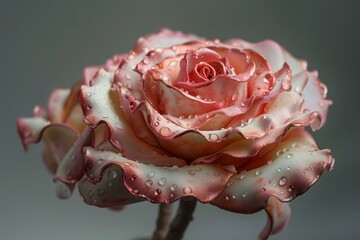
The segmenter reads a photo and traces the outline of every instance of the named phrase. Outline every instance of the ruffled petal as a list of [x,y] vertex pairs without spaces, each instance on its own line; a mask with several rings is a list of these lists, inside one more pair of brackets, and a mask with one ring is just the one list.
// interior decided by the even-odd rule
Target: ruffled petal
[[153,50],[156,48],[166,48],[183,43],[194,40],[199,40],[200,38],[194,35],[190,34],[185,34],[181,32],[176,32],[169,29],[164,28],[158,32],[139,38],[133,50],[137,53],[148,52],[149,50]]
[[188,196],[192,196],[203,202],[208,202],[215,198],[222,190],[228,180],[234,174],[234,169],[229,165],[227,169],[216,165],[208,164],[189,166],[190,165],[180,166],[174,165],[171,167],[158,167],[151,165],[144,164],[127,159],[116,153],[109,151],[101,151],[88,147],[85,151],[86,167],[86,173],[89,179],[94,183],[101,182],[104,170],[109,166],[116,165],[122,168],[123,174],[122,179],[125,186],[130,193],[137,197],[144,198],[152,202],[170,203],[175,201],[180,198]]
[[90,181],[86,176],[81,180],[79,181],[78,186],[80,195],[84,202],[90,205],[94,205],[98,207],[110,207],[128,204],[138,202],[143,200],[142,198],[138,198],[128,192],[123,182],[123,172],[121,168],[115,165],[105,169],[103,173],[100,181],[95,184]]
[[29,144],[38,142],[40,138],[41,133],[44,128],[45,127],[51,123],[42,117],[33,117],[31,118],[19,118],[17,121],[17,129],[21,139],[24,149],[27,150],[29,145]]
[[[59,198],[66,198],[70,197],[73,187],[82,177],[84,173],[84,168],[83,170],[84,162],[83,154],[82,150],[84,146],[92,146],[93,138],[93,130],[88,127],[78,138],[62,159],[57,169],[56,176],[55,174],[54,180],[57,185],[58,180],[63,183],[61,188],[58,188],[57,194]],[[69,189],[64,189],[65,186]]]
[[100,69],[96,79],[94,79],[92,87],[82,86],[80,95],[80,99],[84,114],[84,120],[90,127],[96,127],[102,122],[106,123],[109,130],[109,140],[125,157],[158,165],[170,165],[181,164],[183,160],[172,157],[168,157],[164,151],[158,148],[141,141],[135,134],[119,104],[119,92],[113,85],[113,80],[114,74],[101,69]]
[[320,124],[312,124],[311,126],[314,131],[320,128],[325,124],[327,116],[329,106],[333,103],[331,100],[326,99],[327,95],[327,88],[325,84],[321,82],[318,78],[318,72],[309,72],[309,79],[305,87],[302,91],[302,96],[304,100],[304,103],[302,107],[302,112],[318,112],[320,119]]
[[54,123],[62,123],[65,117],[64,107],[69,96],[71,91],[70,89],[59,89],[61,88],[54,90],[50,97],[49,96],[48,106],[48,110],[49,120]]
[[273,71],[276,71],[280,69],[284,63],[287,63],[290,67],[294,75],[307,70],[307,65],[305,61],[294,57],[286,50],[276,42],[272,40],[266,40],[256,43],[250,43],[240,39],[233,39],[229,41],[228,40],[227,44],[238,47],[241,49],[251,49],[255,51],[264,56],[271,66]]
[[283,230],[287,225],[290,219],[291,211],[291,210],[288,203],[284,203],[280,201],[275,197],[274,198],[273,196],[268,198],[265,208],[268,218],[267,223],[260,235],[259,238],[263,240],[267,239],[269,236],[277,233]]
[[316,182],[324,171],[332,168],[334,161],[330,154],[330,150],[318,150],[312,137],[303,129],[295,129],[287,134],[287,136],[278,144],[263,149],[258,155],[259,157],[251,161],[240,169],[238,169],[241,173],[232,177],[229,181],[226,188],[212,203],[217,206],[226,210],[242,213],[251,213],[256,212],[264,208],[269,197],[273,196],[283,202],[287,202],[302,194],[312,185]]

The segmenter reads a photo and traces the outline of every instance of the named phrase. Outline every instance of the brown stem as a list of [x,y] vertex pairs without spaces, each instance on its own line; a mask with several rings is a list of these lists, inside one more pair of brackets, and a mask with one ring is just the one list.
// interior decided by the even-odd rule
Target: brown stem
[[164,240],[168,231],[170,224],[172,212],[172,205],[170,204],[160,204],[159,207],[158,217],[156,225],[156,228],[153,235],[152,240]]
[[189,199],[181,199],[180,201],[178,210],[176,215],[171,224],[170,229],[166,237],[166,240],[180,240],[182,239],[186,229],[189,224],[193,219],[193,213],[195,209],[197,201],[194,197]]

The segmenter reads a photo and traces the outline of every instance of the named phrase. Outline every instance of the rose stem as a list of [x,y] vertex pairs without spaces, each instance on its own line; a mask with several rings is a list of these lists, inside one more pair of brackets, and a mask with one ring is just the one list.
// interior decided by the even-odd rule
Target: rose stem
[[188,225],[193,219],[193,213],[195,209],[197,201],[194,197],[189,199],[181,199],[180,201],[178,210],[176,215],[171,224],[170,229],[166,237],[166,240],[181,240]]
[[172,212],[172,204],[159,204],[158,219],[157,218],[156,228],[153,234],[152,240],[164,240],[169,228],[171,220]]

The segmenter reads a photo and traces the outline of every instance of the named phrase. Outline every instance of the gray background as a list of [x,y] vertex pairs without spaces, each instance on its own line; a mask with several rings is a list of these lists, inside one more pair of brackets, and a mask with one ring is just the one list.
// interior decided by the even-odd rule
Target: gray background
[[[50,174],[46,171],[41,159],[41,146],[32,146],[28,153],[24,153],[15,128],[16,118],[30,115],[34,105],[46,103],[49,93],[56,87],[68,87],[82,76],[82,69],[88,65],[100,64],[115,53],[127,52],[141,35],[166,27],[193,33],[212,39],[217,38],[224,40],[237,37],[253,41],[271,38],[279,42],[295,55],[308,60],[310,69],[319,71],[321,79],[328,85],[330,98],[334,100],[326,126],[315,134],[320,148],[331,148],[337,161],[334,171],[326,175],[304,195],[292,202],[292,218],[287,229],[271,239],[360,239],[359,226],[359,172],[360,166],[358,138],[359,133],[359,83],[360,31],[359,2],[355,1],[202,1],[134,1],[125,3],[121,1],[0,1],[0,67],[1,71],[0,100],[1,108],[0,213],[0,239],[8,240],[31,239],[130,239],[136,236],[148,235],[153,230],[157,208],[148,202],[128,206],[124,212],[114,212],[85,205],[76,193],[70,200],[63,201],[55,197]],[[265,225],[265,214],[243,215],[223,211],[210,205],[199,205],[195,215],[195,220],[188,229],[186,239],[255,239],[259,231]]]

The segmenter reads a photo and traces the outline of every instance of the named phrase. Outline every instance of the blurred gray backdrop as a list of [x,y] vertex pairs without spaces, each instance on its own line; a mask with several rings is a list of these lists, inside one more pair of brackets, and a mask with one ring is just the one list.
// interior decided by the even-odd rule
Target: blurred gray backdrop
[[[331,148],[337,161],[333,172],[326,174],[304,195],[292,201],[292,217],[287,229],[271,239],[360,239],[359,182],[359,102],[360,28],[359,1],[242,1],[238,0],[228,1],[123,1],[56,1],[47,0],[28,1],[0,0],[0,67],[1,71],[0,100],[1,108],[0,213],[0,240],[97,239],[119,240],[148,235],[153,231],[157,210],[156,206],[149,203],[142,203],[129,206],[122,212],[114,212],[89,206],[83,203],[76,192],[72,198],[64,201],[56,198],[50,174],[46,170],[41,160],[41,146],[31,146],[29,153],[24,153],[16,131],[15,122],[19,116],[30,116],[33,106],[37,104],[45,105],[50,92],[57,87],[70,87],[72,83],[82,77],[82,70],[85,66],[99,64],[115,53],[128,52],[139,36],[167,27],[213,39],[242,38],[253,42],[272,37],[296,56],[308,60],[310,70],[319,70],[320,77],[329,87],[329,98],[334,100],[326,126],[315,134],[320,148]],[[186,239],[254,239],[265,224],[265,212],[252,215],[242,215],[224,211],[210,205],[199,205],[195,217],[186,234]]]

